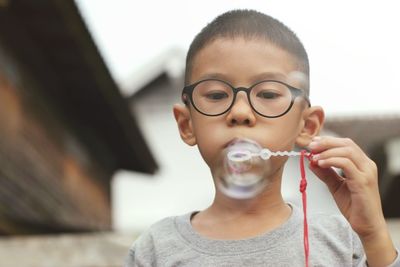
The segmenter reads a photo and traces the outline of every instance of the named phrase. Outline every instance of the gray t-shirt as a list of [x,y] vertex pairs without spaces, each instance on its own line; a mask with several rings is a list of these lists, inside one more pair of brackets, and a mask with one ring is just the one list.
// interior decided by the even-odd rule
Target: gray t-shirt
[[[231,266],[305,266],[305,262],[303,242],[303,215],[300,209],[292,205],[292,213],[289,219],[279,227],[273,230],[256,237],[240,240],[214,240],[200,236],[192,227],[190,220],[192,213],[179,216],[166,218],[154,224],[134,242],[130,250],[125,267],[150,266],[176,267],[181,266]],[[316,214],[308,217],[309,229],[309,266],[327,266],[331,267],[360,266],[366,266],[364,253],[359,239],[347,222],[341,215],[330,215]],[[396,260],[390,267],[400,267],[399,255]]]

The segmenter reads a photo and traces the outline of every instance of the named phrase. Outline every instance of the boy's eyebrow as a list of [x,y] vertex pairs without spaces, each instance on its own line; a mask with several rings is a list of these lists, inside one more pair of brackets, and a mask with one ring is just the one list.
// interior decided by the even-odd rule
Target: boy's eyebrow
[[[277,72],[263,72],[250,77],[251,82],[256,82],[262,80],[268,80],[270,79],[275,80],[286,81],[287,77],[285,74]],[[209,73],[200,77],[200,80],[209,79],[218,79],[222,80],[229,81],[229,75],[226,75],[222,73]]]
[[264,80],[273,79],[273,80],[286,81],[287,77],[288,76],[282,73],[276,72],[264,72],[253,76],[252,79],[252,81],[256,82],[257,81]]
[[201,76],[199,80],[212,79],[218,79],[222,80],[227,81],[229,80],[227,75],[220,73],[210,73],[206,74],[202,76]]

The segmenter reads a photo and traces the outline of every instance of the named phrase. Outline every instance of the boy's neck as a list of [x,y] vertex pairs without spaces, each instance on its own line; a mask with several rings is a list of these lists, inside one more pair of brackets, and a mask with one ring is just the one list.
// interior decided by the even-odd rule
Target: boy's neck
[[280,226],[290,217],[291,209],[284,201],[280,192],[280,182],[270,184],[265,192],[252,199],[246,200],[236,200],[228,197],[218,192],[212,205],[207,209],[196,214],[192,219],[192,226],[198,233],[206,237],[214,239],[242,239],[256,236],[269,231]]
[[281,195],[273,196],[265,194],[252,199],[246,200],[240,200],[232,199],[228,197],[221,195],[217,195],[213,203],[207,210],[214,213],[215,216],[222,215],[227,216],[231,215],[235,216],[239,215],[244,216],[248,216],[249,218],[260,217],[268,217],[275,214],[283,208],[287,206],[283,199]]

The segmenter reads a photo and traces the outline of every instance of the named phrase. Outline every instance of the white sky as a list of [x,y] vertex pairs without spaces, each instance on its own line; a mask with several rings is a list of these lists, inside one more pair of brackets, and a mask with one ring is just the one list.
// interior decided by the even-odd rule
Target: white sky
[[114,78],[122,86],[146,64],[168,48],[177,47],[186,51],[191,41],[203,26],[219,14],[233,8],[253,8],[268,14],[282,21],[295,31],[304,44],[309,54],[311,67],[311,100],[313,104],[323,106],[327,114],[342,115],[388,113],[400,113],[400,106],[396,97],[400,88],[399,78],[400,64],[399,5],[397,1],[292,1],[284,0],[262,1],[219,0],[185,1],[171,0],[167,1],[97,0],[76,0],[99,48]]

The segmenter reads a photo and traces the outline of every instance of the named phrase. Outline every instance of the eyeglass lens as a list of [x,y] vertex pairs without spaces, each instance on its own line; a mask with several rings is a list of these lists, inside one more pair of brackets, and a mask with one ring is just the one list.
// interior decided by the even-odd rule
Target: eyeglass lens
[[[253,86],[249,95],[249,101],[253,108],[259,113],[266,116],[278,116],[285,112],[291,105],[292,97],[290,90],[287,86],[278,82],[270,81],[264,81]],[[194,88],[192,97],[193,99],[193,103],[198,110],[207,115],[217,115],[226,112],[231,106],[234,100],[234,91],[229,85],[221,81],[213,80],[207,80],[200,83]]]

